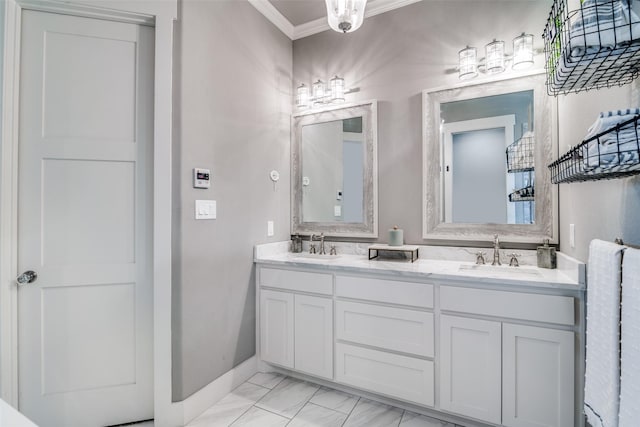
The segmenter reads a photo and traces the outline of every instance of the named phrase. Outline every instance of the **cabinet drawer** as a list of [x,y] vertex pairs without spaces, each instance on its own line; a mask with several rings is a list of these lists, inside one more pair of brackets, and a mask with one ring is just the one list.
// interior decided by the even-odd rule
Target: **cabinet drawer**
[[337,301],[336,306],[336,330],[337,338],[367,345],[429,357],[434,357],[434,314],[413,310],[342,301]]
[[459,312],[494,316],[567,325],[574,325],[575,320],[574,307],[574,299],[570,297],[486,290],[443,286],[440,290],[440,297],[441,309]]
[[428,284],[388,280],[338,275],[336,278],[336,292],[337,296],[357,299],[360,299],[427,308],[433,308],[434,303],[433,290],[433,286]]
[[434,406],[434,366],[432,361],[423,360],[339,343],[336,346],[336,380],[345,384],[393,397],[428,406]]
[[266,268],[262,267],[259,271],[259,284],[261,286],[322,294],[328,295],[332,295],[333,291],[332,274],[305,272],[271,268]]

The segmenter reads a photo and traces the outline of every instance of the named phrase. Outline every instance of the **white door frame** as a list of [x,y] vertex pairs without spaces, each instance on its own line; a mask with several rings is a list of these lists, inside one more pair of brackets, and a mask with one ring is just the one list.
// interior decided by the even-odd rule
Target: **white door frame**
[[2,114],[2,138],[0,151],[0,397],[14,406],[18,406],[17,297],[17,227],[18,125],[21,16],[24,9],[61,13],[155,26],[154,88],[153,239],[154,349],[154,411],[157,427],[183,425],[182,402],[172,403],[171,321],[171,169],[173,34],[174,22],[177,18],[177,0],[69,0],[62,2],[55,0],[5,0],[5,36]]

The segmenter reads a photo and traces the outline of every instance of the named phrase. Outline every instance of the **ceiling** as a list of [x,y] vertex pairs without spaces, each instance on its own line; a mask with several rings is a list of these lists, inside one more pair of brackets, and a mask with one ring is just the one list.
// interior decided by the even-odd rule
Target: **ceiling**
[[[252,5],[291,39],[294,40],[325,31],[330,29],[327,21],[325,0],[248,0]],[[422,0],[368,0],[365,12],[365,18],[393,10]]]
[[293,26],[298,26],[305,23],[326,17],[326,5],[325,0],[268,0]]

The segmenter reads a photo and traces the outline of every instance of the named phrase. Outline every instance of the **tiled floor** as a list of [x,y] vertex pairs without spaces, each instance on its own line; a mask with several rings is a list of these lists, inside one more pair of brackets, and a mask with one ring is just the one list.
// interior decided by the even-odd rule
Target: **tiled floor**
[[190,427],[342,427],[457,427],[452,424],[352,395],[281,375],[269,373],[258,373],[241,385],[187,426]]

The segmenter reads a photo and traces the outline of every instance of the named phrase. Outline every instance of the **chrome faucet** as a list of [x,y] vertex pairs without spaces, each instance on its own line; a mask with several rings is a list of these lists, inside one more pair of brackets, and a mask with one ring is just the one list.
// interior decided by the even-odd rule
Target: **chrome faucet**
[[309,253],[311,254],[315,254],[316,252],[315,244],[313,243],[315,236],[316,235],[312,234],[310,235],[309,244]]
[[320,245],[317,253],[320,255],[324,255],[326,254],[324,238],[324,233],[322,233],[317,238],[315,234],[311,234],[310,237],[309,241],[310,245],[309,253],[314,254],[316,253],[316,248],[314,243],[312,242],[320,240]]
[[501,265],[500,258],[500,245],[499,241],[498,236],[497,234],[494,235],[493,248],[494,248],[493,259],[492,265],[495,266],[496,265],[500,266]]

